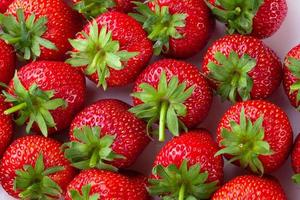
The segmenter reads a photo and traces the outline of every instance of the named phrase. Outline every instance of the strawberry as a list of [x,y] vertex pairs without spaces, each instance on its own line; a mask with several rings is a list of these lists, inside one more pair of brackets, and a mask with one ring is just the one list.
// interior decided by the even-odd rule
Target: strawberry
[[0,77],[0,82],[3,83],[7,84],[12,78],[13,76],[16,64],[16,57],[13,48],[9,45],[7,45],[4,41],[0,39],[0,72],[1,70]]
[[135,2],[137,13],[129,14],[141,23],[148,34],[148,38],[153,42],[153,47],[155,55],[159,55],[162,53],[175,58],[187,58],[192,56],[199,52],[206,44],[210,37],[214,27],[214,20],[208,8],[203,0],[191,0],[187,1],[177,0],[157,0],[153,1],[148,1],[144,4],[139,2]]
[[80,15],[73,11],[63,0],[15,0],[8,8],[6,14],[1,16],[0,26],[4,32],[0,34],[0,38],[4,39],[6,42],[13,45],[18,55],[21,60],[65,60],[65,54],[71,47],[68,41],[69,38],[73,38],[80,29],[81,28]]
[[[154,178],[149,180],[150,186],[149,188],[150,194],[163,196],[163,199],[176,199],[180,200],[189,199],[208,199],[217,188],[217,185],[221,184],[223,179],[223,160],[221,156],[215,156],[218,150],[217,144],[213,139],[208,131],[199,129],[181,135],[181,136],[174,138],[165,145],[158,154],[155,160],[154,165],[153,176]],[[169,177],[165,175],[169,173]]]
[[0,147],[0,156],[2,156],[6,148],[10,143],[13,133],[13,123],[11,117],[4,114],[4,112],[8,107],[8,105],[4,102],[4,98],[1,94],[0,96],[0,142],[1,140]]
[[63,153],[60,148],[61,144],[55,140],[35,135],[18,138],[12,143],[5,152],[1,162],[0,173],[0,181],[2,186],[6,191],[7,193],[16,198],[25,199],[57,199],[64,194],[67,186],[74,176],[76,171],[71,167],[69,162],[64,158]]
[[225,157],[230,159],[230,162],[234,162],[244,168],[248,168],[255,173],[270,173],[278,169],[284,163],[288,156],[293,142],[293,134],[290,122],[284,111],[276,105],[266,101],[256,100],[238,103],[231,107],[223,116],[218,126],[217,133],[217,141],[222,149],[215,155],[225,154]]
[[296,139],[294,145],[291,157],[292,159],[292,167],[295,173],[296,174],[292,177],[294,181],[296,184],[300,184],[300,134],[299,134]]
[[104,169],[116,170],[116,168],[126,168],[133,164],[136,159],[141,153],[150,141],[146,133],[146,124],[129,112],[130,106],[127,104],[118,100],[112,99],[107,99],[98,101],[84,109],[74,119],[71,125],[70,132],[70,138],[71,142],[65,144],[65,157],[69,159],[76,168],[83,169],[95,168]]
[[140,75],[136,81],[133,93],[135,107],[130,110],[139,117],[148,121],[148,133],[151,126],[159,120],[159,141],[164,141],[165,135],[165,126],[173,135],[178,136],[180,129],[192,128],[198,125],[207,116],[212,103],[212,92],[205,78],[201,74],[197,67],[191,64],[181,61],[169,59],[165,59],[156,62],[151,65]]
[[236,35],[228,35],[216,41],[208,50],[205,56],[203,64],[203,71],[208,76],[217,92],[223,99],[228,99],[234,102],[239,100],[262,99],[269,97],[280,85],[282,76],[282,65],[279,59],[275,53],[260,40],[250,36]]
[[72,200],[91,199],[95,200],[99,199],[104,200],[130,200],[128,199],[137,200],[151,200],[146,189],[146,178],[138,173],[131,173],[131,175],[117,173],[103,170],[92,169],[90,170],[84,170],[69,184],[65,198],[65,200]]
[[75,70],[69,65],[62,62],[46,61],[39,61],[37,62],[33,62],[21,68],[15,75],[12,81],[11,81],[7,92],[3,92],[6,98],[6,101],[11,103],[12,107],[4,112],[7,114],[16,113],[16,122],[19,126],[27,122],[26,132],[30,132],[33,126],[35,131],[40,131],[43,135],[47,136],[48,134],[68,128],[74,115],[80,110],[84,103],[86,86],[84,76],[79,72]]
[[70,52],[71,58],[66,61],[75,67],[80,67],[91,80],[101,86],[105,89],[109,86],[122,86],[134,81],[136,77],[152,57],[152,45],[150,40],[148,40],[146,34],[139,23],[132,18],[125,14],[117,12],[108,12],[101,15],[86,26],[82,32],[78,35],[77,39],[70,40],[70,42],[74,48],[72,52]]
[[229,1],[223,0],[205,0],[218,20],[226,24],[227,28],[227,31],[229,34],[238,33],[245,35],[251,35],[261,39],[269,37],[273,35],[281,26],[283,22],[287,15],[287,9],[288,11],[286,0],[233,0]]
[[252,175],[245,175],[243,176],[239,176],[230,181],[217,191],[212,198],[212,200],[236,199],[251,200],[263,199],[267,200],[271,199],[278,200],[288,200],[283,189],[279,182],[275,178],[271,177],[260,177]]
[[4,13],[8,7],[14,0],[0,0],[0,13]]

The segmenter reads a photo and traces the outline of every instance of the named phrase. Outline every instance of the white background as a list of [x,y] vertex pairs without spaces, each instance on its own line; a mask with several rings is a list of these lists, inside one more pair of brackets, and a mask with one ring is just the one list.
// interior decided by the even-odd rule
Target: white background
[[[295,46],[300,43],[300,0],[287,0],[289,9],[287,18],[279,31],[273,36],[265,41],[278,55],[282,60],[288,51]],[[88,104],[99,99],[108,98],[115,98],[123,100],[130,104],[132,104],[129,94],[133,86],[131,85],[125,88],[109,89],[105,93],[100,89],[95,88],[94,85],[89,83],[88,94]],[[299,199],[300,193],[300,186],[294,185],[291,181],[292,171],[291,169],[290,158],[281,169],[272,175],[275,175],[279,180],[284,188],[289,200],[295,200]],[[300,113],[296,112],[294,108],[290,105],[288,100],[283,91],[282,86],[269,100],[277,104],[287,112],[292,124],[295,137],[300,131]],[[162,145],[157,142],[152,142],[146,149],[137,161],[133,168],[148,175],[151,170],[152,164],[156,154],[160,149]],[[213,105],[208,117],[200,126],[209,129],[214,136],[217,124],[223,114],[230,105],[228,102],[222,103],[220,102],[218,97],[215,97]],[[225,179],[228,180],[238,175],[244,173],[240,169],[230,164],[225,165]],[[188,61],[195,64],[199,67],[201,66],[202,56],[205,53],[206,49],[205,49]],[[224,34],[224,27],[219,23],[211,40],[212,41],[220,37]],[[0,200],[13,200],[4,190],[0,187]]]

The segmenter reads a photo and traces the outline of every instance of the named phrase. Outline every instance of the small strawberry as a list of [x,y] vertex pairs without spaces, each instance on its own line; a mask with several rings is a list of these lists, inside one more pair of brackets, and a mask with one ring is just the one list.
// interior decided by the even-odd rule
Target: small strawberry
[[4,112],[8,107],[8,105],[4,102],[4,98],[1,94],[0,96],[0,142],[0,156],[2,156],[7,146],[10,144],[13,133],[13,123],[11,117],[4,114]]
[[191,64],[181,61],[169,59],[165,59],[156,62],[151,65],[140,75],[136,81],[133,94],[135,107],[130,110],[139,117],[148,121],[148,132],[154,123],[159,122],[159,141],[164,141],[165,137],[165,126],[175,136],[179,136],[180,129],[192,128],[198,125],[207,116],[212,103],[212,92],[205,78],[201,74],[197,67]]
[[273,35],[281,26],[287,14],[287,9],[288,11],[286,0],[229,0],[231,1],[223,0],[206,0],[207,4],[211,9],[213,13],[220,21],[225,23],[227,27],[227,31],[229,34],[238,33],[246,35],[251,35],[261,39],[269,37]]
[[75,40],[69,40],[74,49],[71,53],[70,51],[71,58],[66,61],[74,67],[80,67],[91,80],[101,86],[105,89],[109,86],[123,86],[134,81],[136,77],[152,57],[152,45],[150,40],[148,40],[146,34],[139,23],[132,18],[125,14],[117,12],[108,12],[101,15],[95,20],[88,24]]
[[217,91],[218,94],[224,99],[228,99],[234,102],[239,100],[262,99],[269,97],[280,85],[282,77],[282,65],[279,59],[275,53],[260,40],[253,37],[240,35],[228,35],[216,41],[208,50],[204,59],[203,66],[203,71],[211,81],[213,86]]
[[69,65],[62,62],[46,61],[39,61],[37,62],[33,62],[19,69],[12,81],[11,81],[7,92],[3,92],[6,98],[6,101],[11,103],[12,107],[4,112],[7,114],[16,113],[16,122],[19,126],[27,122],[26,131],[29,133],[33,126],[35,131],[40,131],[43,135],[47,136],[48,134],[68,128],[74,115],[82,108],[85,98],[85,91],[86,89],[84,76],[79,72],[75,70]]
[[219,124],[217,132],[217,141],[222,148],[216,155],[225,154],[225,157],[230,159],[230,162],[235,162],[242,167],[251,169],[253,172],[262,174],[264,173],[270,173],[278,169],[284,163],[288,156],[292,145],[293,135],[291,125],[287,116],[283,110],[277,106],[266,101],[257,100],[238,103],[230,108],[224,115]]
[[260,177],[252,175],[245,175],[243,176],[239,176],[235,178],[227,183],[216,192],[212,198],[212,200],[225,200],[230,199],[255,200],[259,199],[270,200],[287,200],[285,192],[280,184],[275,178],[271,177]]
[[146,178],[141,175],[136,173],[129,176],[125,174],[121,174],[113,172],[102,170],[92,169],[90,170],[84,170],[69,184],[65,198],[65,200],[77,200],[88,199],[95,200],[99,199],[104,200],[149,200],[150,198],[146,189]]
[[12,47],[13,46],[8,45],[2,40],[0,38],[0,78],[0,82],[3,83],[7,84],[13,77],[14,72],[16,64],[16,56]]
[[8,6],[15,0],[0,0],[0,13],[3,13],[7,10]]
[[296,184],[300,184],[300,134],[299,134],[296,139],[294,145],[291,157],[292,157],[292,167],[295,173],[296,174],[292,177],[294,181]]
[[192,56],[199,52],[207,43],[214,27],[214,20],[203,0],[191,0],[187,1],[177,0],[157,0],[153,1],[146,1],[146,3],[135,2],[137,13],[129,14],[141,23],[148,34],[148,38],[154,43],[153,47],[155,55],[158,55],[162,53],[172,57],[181,58],[187,58]]
[[157,156],[154,163],[153,176],[154,178],[149,180],[150,186],[149,188],[150,194],[155,195],[163,196],[163,199],[176,199],[180,200],[189,199],[208,199],[213,193],[217,189],[217,185],[221,184],[223,180],[223,160],[221,156],[215,156],[218,150],[217,144],[213,139],[208,131],[199,129],[181,135],[181,136],[174,138],[163,147]]
[[64,158],[63,153],[60,149],[61,144],[55,140],[39,136],[34,135],[32,136],[25,136],[14,141],[8,148],[5,153],[1,162],[0,173],[0,181],[2,186],[6,192],[16,198],[25,199],[57,199],[63,195],[69,182],[72,180],[75,174],[75,170],[71,167],[69,162]]

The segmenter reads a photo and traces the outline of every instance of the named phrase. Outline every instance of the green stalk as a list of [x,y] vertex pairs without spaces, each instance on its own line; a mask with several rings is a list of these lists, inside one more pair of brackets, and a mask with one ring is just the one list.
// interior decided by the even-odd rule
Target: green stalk
[[22,103],[6,110],[4,112],[5,115],[8,115],[16,112],[23,109],[23,108],[27,107],[27,103],[25,102],[23,103]]
[[186,190],[185,184],[182,184],[180,188],[178,200],[184,200],[185,194],[185,188]]
[[96,150],[98,149],[94,150],[90,160],[90,164],[89,164],[91,168],[94,168],[96,165],[98,161],[98,157],[99,151]]
[[170,104],[166,101],[163,101],[161,105],[160,115],[159,126],[159,141],[161,142],[165,141],[165,132],[166,118],[167,112],[169,105]]

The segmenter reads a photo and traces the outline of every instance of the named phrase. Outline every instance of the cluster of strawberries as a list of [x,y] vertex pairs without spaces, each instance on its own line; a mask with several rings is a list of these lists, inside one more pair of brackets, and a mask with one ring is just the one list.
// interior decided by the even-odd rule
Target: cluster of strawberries
[[[3,93],[0,97],[0,183],[7,193],[14,197],[26,200],[44,199],[89,200],[147,200],[154,196],[158,196],[165,200],[188,200],[211,199],[215,200],[236,199],[250,200],[263,199],[269,200],[274,199],[283,200],[287,198],[279,182],[273,177],[266,175],[280,168],[289,156],[293,145],[293,132],[288,117],[282,109],[265,99],[275,92],[283,80],[286,93],[295,109],[300,107],[300,45],[289,52],[283,66],[277,55],[260,40],[269,37],[279,29],[287,14],[286,0],[151,0],[147,1],[115,0],[75,0],[69,5],[62,0],[0,0],[0,69],[0,78]],[[135,82],[132,95],[134,107],[115,99],[102,99],[85,108],[86,88],[85,75],[93,82],[105,90],[110,87],[122,86]],[[153,137],[163,143],[167,131],[175,136],[164,146],[156,157],[150,177],[128,170]],[[224,100],[229,100],[234,104],[223,116],[218,126],[217,143],[206,129],[195,129],[208,115],[213,99],[213,90]],[[195,66],[179,59],[186,59],[198,53],[207,44],[215,25],[215,18],[226,24],[228,34],[211,44],[203,60],[202,72]],[[239,176],[223,185],[223,156],[231,162],[249,171],[250,175]],[[292,179],[300,184],[300,141],[300,137],[296,141],[292,155],[292,164],[296,174]],[[14,124],[25,125],[27,133],[36,133],[12,141]],[[69,141],[63,144],[49,137],[69,129]],[[167,57],[147,66],[153,55]],[[23,65],[16,70],[18,63]]]

